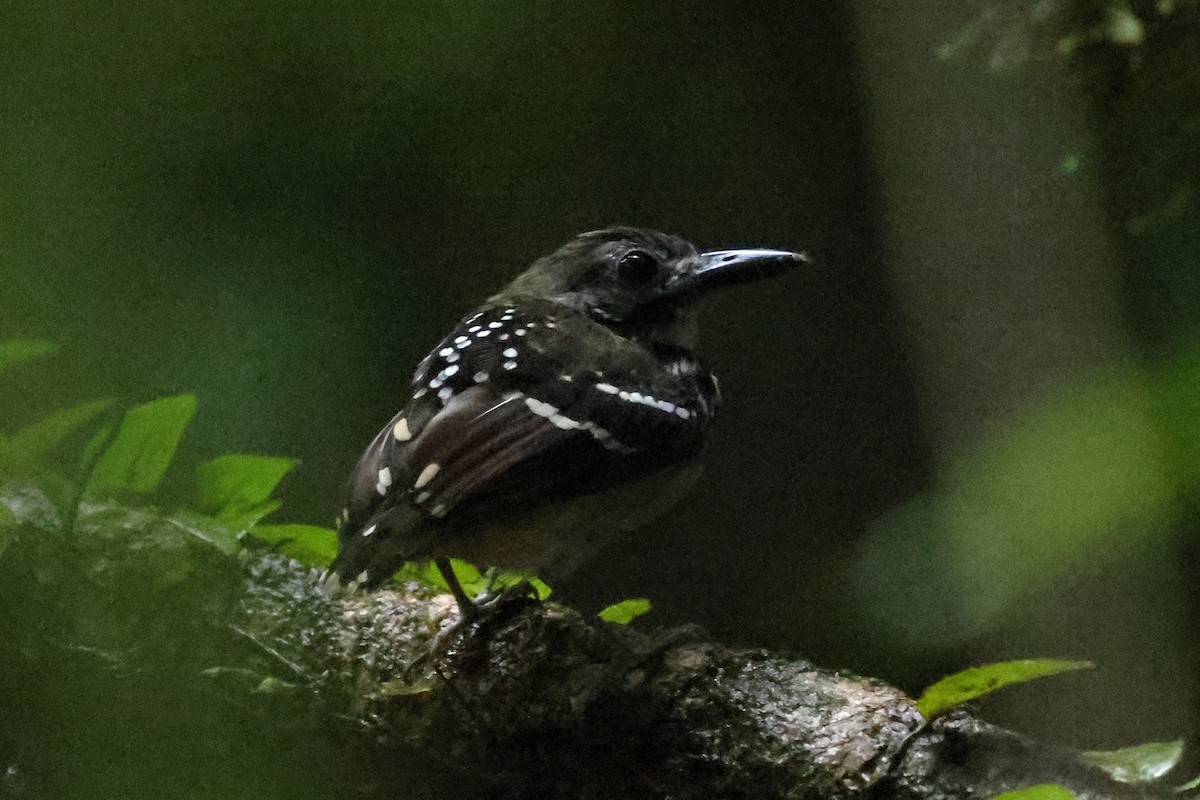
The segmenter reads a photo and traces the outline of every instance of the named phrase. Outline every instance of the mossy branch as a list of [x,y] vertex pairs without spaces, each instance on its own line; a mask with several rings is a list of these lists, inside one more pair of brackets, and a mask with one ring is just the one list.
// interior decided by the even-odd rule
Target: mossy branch
[[985,797],[1041,783],[1058,783],[1082,798],[1145,798],[1170,792],[1113,782],[1104,771],[1083,764],[1072,751],[1044,746],[956,710],[924,726],[913,700],[888,685],[764,651],[724,647],[695,629],[643,630],[606,623],[512,590],[481,622],[444,631],[458,619],[451,599],[414,584],[369,595],[342,593],[321,580],[320,572],[268,551],[229,551],[196,520],[114,506],[84,506],[73,538],[47,533],[50,505],[33,487],[8,485],[0,497],[20,523],[0,564],[7,612],[38,617],[37,624],[18,625],[21,651],[37,675],[56,657],[99,659],[108,680],[118,683],[130,675],[169,671],[171,679],[213,693],[255,717],[256,725],[291,730],[345,730],[362,744],[353,773],[366,776],[382,796],[395,793],[378,764],[433,759],[441,773],[488,789],[487,796],[701,798]]

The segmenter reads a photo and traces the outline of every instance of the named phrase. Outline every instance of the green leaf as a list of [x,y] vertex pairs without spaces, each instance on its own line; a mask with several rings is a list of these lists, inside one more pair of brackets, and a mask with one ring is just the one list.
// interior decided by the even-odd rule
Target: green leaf
[[259,525],[250,529],[249,534],[265,542],[282,545],[281,552],[305,564],[312,566],[327,566],[335,557],[337,550],[337,535],[334,530],[316,526],[297,524],[284,524],[280,525]]
[[30,360],[57,352],[58,346],[51,342],[42,340],[27,340],[15,339],[0,342],[0,374],[12,367]]
[[98,457],[111,441],[116,429],[116,423],[109,423],[101,426],[89,439],[81,452],[79,465],[81,470],[89,471],[96,462]]
[[536,576],[530,576],[528,579],[537,594],[538,599],[543,601],[549,598],[554,590],[551,587]]
[[259,523],[263,519],[282,507],[282,501],[275,500],[270,501],[251,507],[239,515],[222,518],[224,522],[242,531],[246,531]]
[[195,395],[187,394],[155,400],[135,407],[126,412],[114,439],[98,460],[88,485],[89,491],[103,495],[112,495],[124,492],[143,494],[151,492],[157,487],[171,462],[183,433],[196,411],[197,399]]
[[268,676],[261,681],[253,691],[259,694],[275,694],[293,691],[297,688],[296,684],[274,677]]
[[929,718],[968,701],[981,697],[1007,685],[1024,682],[1068,671],[1095,668],[1092,662],[1045,659],[1028,659],[1004,662],[978,667],[974,667],[944,678],[925,690],[917,702],[917,707],[921,714]]
[[1200,776],[1197,777],[1173,789],[1177,793],[1183,793],[1195,790],[1195,789],[1200,788]]
[[[552,589],[534,575],[525,572],[500,570],[496,572],[492,581],[492,590],[498,590],[524,583],[529,583],[535,591],[539,600],[545,600],[551,595]],[[472,588],[467,592],[477,594],[487,589],[488,578],[485,574],[476,581],[472,582]],[[465,567],[474,568],[466,562],[454,560],[457,575]],[[463,584],[466,590],[467,585]]]
[[1182,740],[1166,742],[1152,742],[1111,751],[1093,751],[1081,753],[1080,758],[1083,762],[1104,770],[1116,781],[1129,784],[1148,783],[1157,780],[1165,775],[1178,764],[1182,756],[1184,744]]
[[[458,559],[451,559],[451,566],[460,585],[467,594],[473,597],[477,596],[487,588],[488,580],[486,574],[481,572],[474,564]],[[449,587],[441,573],[431,561],[423,566],[427,575],[431,578],[434,585],[449,592]]]
[[1041,784],[1022,789],[1005,792],[994,796],[992,800],[1074,800],[1075,795],[1066,788],[1056,784]]
[[198,495],[197,508],[223,521],[243,523],[247,527],[278,508],[278,502],[267,502],[279,483],[299,462],[291,459],[243,454],[228,454],[202,464],[197,469]]
[[168,524],[202,542],[215,548],[226,555],[232,555],[239,550],[238,530],[224,522],[187,510],[172,513],[164,519]]
[[56,411],[20,430],[0,444],[0,465],[10,471],[19,473],[27,471],[46,459],[51,452],[76,430],[94,419],[113,405],[113,400],[103,399],[85,402],[72,407]]
[[[437,589],[444,592],[449,592],[449,587],[441,573],[433,562],[407,563],[393,576],[397,582],[414,581]],[[491,579],[491,588],[501,589],[527,582],[532,586],[539,600],[546,600],[554,590],[533,574],[515,571],[497,571]],[[451,565],[460,584],[468,595],[476,596],[488,588],[489,578],[486,573],[482,573],[471,563],[458,559],[451,559]]]
[[652,610],[652,603],[647,598],[632,598],[610,605],[599,612],[598,616],[605,621],[624,625]]
[[412,581],[439,589],[444,591],[448,588],[444,580],[435,575],[432,562],[417,563],[413,562],[407,562],[392,576],[392,580],[398,583],[404,583]]

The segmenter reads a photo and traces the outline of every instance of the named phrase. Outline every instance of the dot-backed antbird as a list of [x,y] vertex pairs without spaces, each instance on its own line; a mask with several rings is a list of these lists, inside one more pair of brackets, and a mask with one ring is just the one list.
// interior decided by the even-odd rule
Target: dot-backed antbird
[[615,227],[579,235],[553,253],[536,261],[506,288],[463,319],[416,368],[409,403],[378,434],[359,460],[339,522],[339,552],[332,568],[343,579],[374,588],[382,584],[406,561],[435,560],[466,616],[476,611],[450,569],[449,558],[561,577],[618,535],[643,525],[681,498],[699,475],[699,460],[719,397],[717,381],[696,354],[696,300],[713,288],[776,274],[806,262],[802,254],[772,250],[731,250],[700,253],[684,239],[649,230]]

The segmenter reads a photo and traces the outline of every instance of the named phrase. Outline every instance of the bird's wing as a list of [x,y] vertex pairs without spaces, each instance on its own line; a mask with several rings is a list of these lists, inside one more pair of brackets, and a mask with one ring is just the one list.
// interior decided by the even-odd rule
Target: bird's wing
[[692,387],[698,376],[685,370],[667,371],[648,351],[584,317],[535,300],[487,306],[465,320],[417,367],[411,402],[380,433],[362,457],[351,484],[348,525],[353,529],[396,509],[408,517],[409,508],[435,520],[458,508],[489,518],[528,512],[531,504],[582,493],[688,458],[701,446],[711,410]]

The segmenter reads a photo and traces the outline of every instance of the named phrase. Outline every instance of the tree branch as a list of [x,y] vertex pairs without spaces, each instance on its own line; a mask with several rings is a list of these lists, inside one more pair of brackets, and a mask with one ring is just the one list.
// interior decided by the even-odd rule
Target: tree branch
[[367,595],[345,593],[322,581],[320,573],[273,553],[231,549],[195,518],[108,506],[85,507],[74,537],[57,534],[55,509],[33,489],[0,487],[0,498],[20,524],[0,560],[0,596],[5,636],[16,644],[5,653],[7,674],[27,676],[25,686],[51,675],[50,695],[63,691],[52,677],[92,662],[91,678],[112,682],[107,696],[127,696],[149,677],[157,694],[164,680],[177,681],[207,705],[216,696],[231,713],[249,714],[253,730],[332,731],[347,723],[360,747],[349,770],[388,796],[401,792],[381,765],[430,761],[493,796],[595,798],[909,798],[988,797],[1003,791],[1052,781],[1087,799],[1167,797],[1168,790],[1119,784],[1066,749],[1049,748],[956,711],[925,726],[911,699],[888,685],[763,651],[727,648],[694,629],[646,630],[609,624],[510,590],[477,622],[460,624],[452,599],[416,585]]
[[[875,795],[903,798],[988,797],[1004,791],[1044,783],[1060,783],[1081,798],[1145,798],[1154,792],[1112,781],[1104,771],[1082,764],[1072,750],[1047,747],[958,711],[924,726],[912,700],[889,685],[763,651],[727,648],[688,628],[646,632],[584,618],[570,609],[510,591],[480,623],[455,627],[435,644],[436,632],[459,619],[451,599],[413,585],[402,590],[341,598],[332,606],[341,616],[329,650],[314,657],[349,679],[358,714],[384,733],[384,748],[418,746],[513,794],[544,797],[829,798]],[[289,588],[245,609],[248,619],[281,619],[278,603],[298,594],[314,574],[288,576],[288,565],[273,567]],[[268,641],[280,639],[280,631],[269,626],[259,632]],[[263,586],[262,572],[251,585]]]

